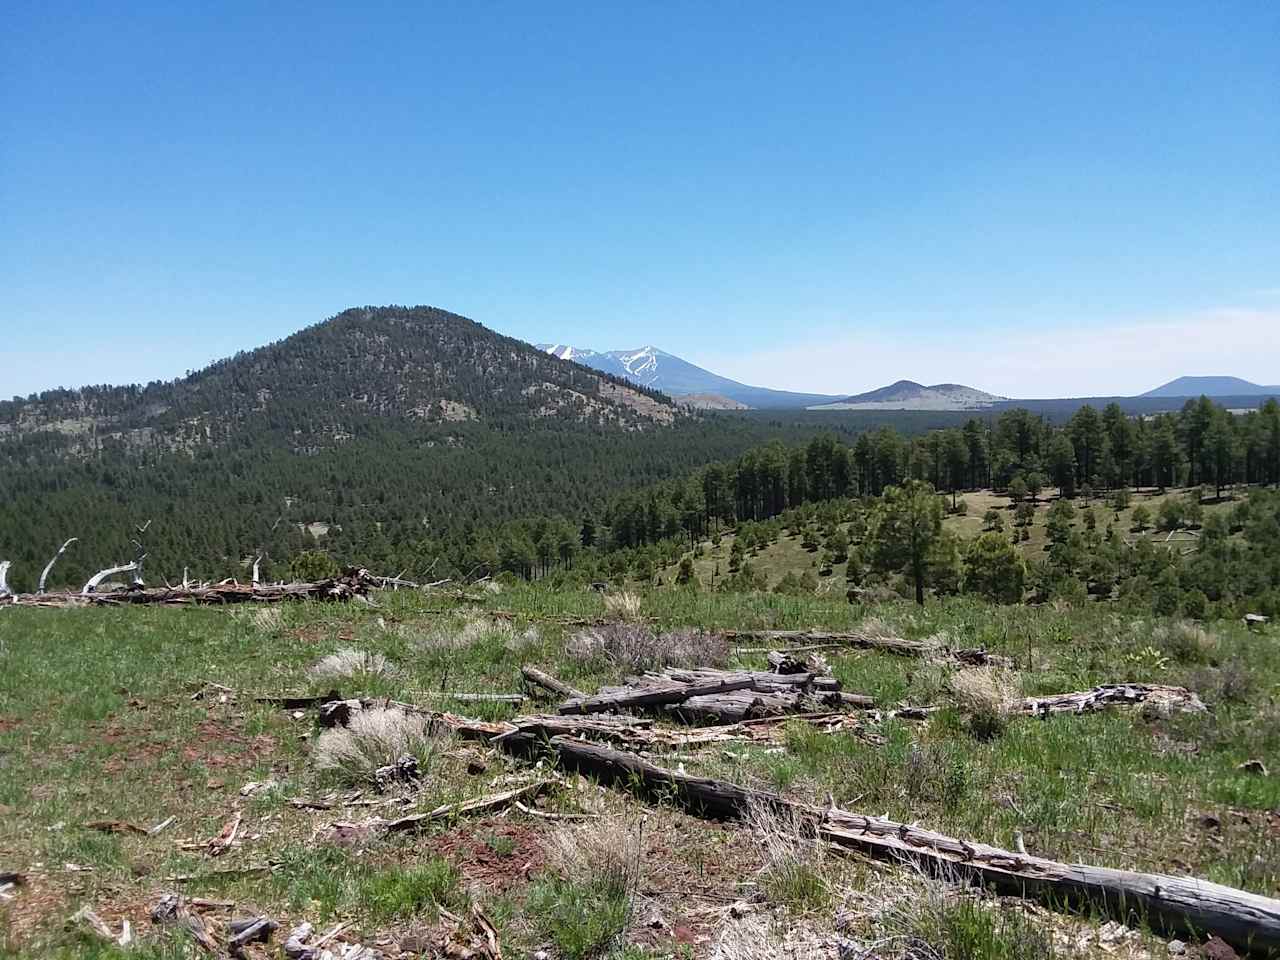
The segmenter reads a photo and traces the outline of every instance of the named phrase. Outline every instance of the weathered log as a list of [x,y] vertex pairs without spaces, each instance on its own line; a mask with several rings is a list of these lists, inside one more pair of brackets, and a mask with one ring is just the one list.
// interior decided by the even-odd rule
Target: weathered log
[[836,809],[825,810],[788,801],[776,794],[662,768],[639,757],[601,745],[555,737],[549,743],[562,766],[607,783],[634,787],[647,796],[676,801],[696,814],[721,818],[741,817],[754,805],[798,812],[814,824],[820,836],[846,848],[915,865],[948,878],[958,878],[995,887],[1009,894],[1043,900],[1052,906],[1093,909],[1125,923],[1149,924],[1162,932],[1179,935],[1216,935],[1237,948],[1259,954],[1280,950],[1280,901],[1198,879],[1057,862],[947,836],[905,824]]
[[808,713],[850,707],[865,709],[873,705],[871,698],[834,691],[809,693],[793,690],[765,693],[752,690],[691,698],[664,709],[685,722],[728,724],[740,723],[747,720]]
[[726,639],[768,643],[774,651],[781,645],[816,647],[845,647],[883,651],[891,654],[913,657],[931,657],[940,649],[933,644],[896,637],[888,637],[853,631],[843,632],[812,630],[729,630],[723,632]]
[[229,921],[228,930],[231,934],[228,944],[228,950],[233,956],[242,954],[244,946],[253,942],[269,942],[272,935],[279,925],[277,922],[266,917],[259,916]]
[[553,693],[564,699],[576,698],[581,699],[587,697],[585,693],[564,683],[551,675],[533,666],[525,665],[521,668],[522,675],[528,683]]
[[37,594],[44,595],[47,579],[52,569],[56,562],[70,545],[78,541],[78,538],[73,537],[66,540],[44,568],[39,579],[37,589]]
[[213,605],[249,602],[268,603],[295,600],[324,600],[341,601],[364,597],[377,583],[363,570],[349,569],[340,576],[319,581],[261,585],[239,584],[231,580],[216,584],[179,587],[134,588],[117,592],[95,593],[95,589],[106,576],[138,569],[136,562],[96,573],[79,593],[24,594],[15,596],[12,601],[20,605],[47,606],[151,604],[168,605]]
[[1191,936],[1215,935],[1236,948],[1263,956],[1280,949],[1280,901],[1195,878],[1129,871],[1081,864],[1068,864],[950,837],[918,827],[832,809],[823,813],[818,835],[841,846],[883,858],[909,862],[943,876],[961,878],[995,888],[1010,895],[1043,900],[1054,906],[1096,911],[1127,924],[1148,925],[1168,935]]
[[693,683],[657,680],[650,684],[638,686],[606,687],[589,697],[569,699],[558,708],[561,714],[595,713],[657,707],[682,702],[690,698],[751,688],[756,681],[748,673],[726,677],[719,677]]
[[1027,698],[1015,702],[1011,708],[1016,713],[1044,716],[1057,713],[1085,713],[1098,711],[1114,706],[1147,705],[1158,710],[1170,712],[1203,713],[1208,709],[1195,693],[1181,687],[1128,682],[1101,685],[1090,690]]
[[7,583],[7,574],[11,566],[11,561],[0,561],[0,597],[6,597],[12,595],[12,591]]

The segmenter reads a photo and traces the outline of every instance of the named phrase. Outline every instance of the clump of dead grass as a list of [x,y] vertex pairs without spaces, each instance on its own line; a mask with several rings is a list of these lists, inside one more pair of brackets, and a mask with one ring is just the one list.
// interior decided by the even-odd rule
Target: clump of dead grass
[[814,836],[812,828],[797,811],[753,800],[748,807],[745,823],[764,858],[764,863],[759,872],[760,884],[769,900],[795,914],[811,913],[829,906],[832,894],[823,872],[827,860],[825,848]]
[[658,634],[646,625],[619,622],[594,626],[577,632],[568,639],[566,649],[571,656],[583,659],[606,659],[621,669],[632,672],[641,672],[671,667],[720,667],[728,663],[730,648],[724,636],[691,628],[683,628]]
[[990,667],[974,667],[955,672],[950,678],[949,687],[957,706],[967,719],[970,731],[978,740],[991,740],[1002,733],[1007,723],[1011,705],[1015,698],[1013,684],[1006,671]]
[[343,647],[321,659],[311,666],[310,671],[311,675],[318,678],[330,678],[385,677],[393,676],[396,672],[395,668],[386,657],[380,654],[353,647]]
[[615,890],[632,890],[638,880],[643,859],[642,824],[629,824],[621,817],[607,817],[587,825],[562,827],[551,833],[544,844],[548,868],[570,883],[585,886],[600,884]]
[[1191,621],[1175,621],[1157,624],[1151,631],[1151,643],[1175,662],[1182,664],[1202,664],[1214,660],[1219,645],[1218,638],[1199,624]]
[[373,707],[354,713],[347,726],[324,731],[317,741],[312,754],[312,762],[317,771],[334,775],[337,779],[353,784],[376,782],[375,773],[379,768],[394,764],[406,756],[414,756],[421,771],[428,770],[432,760],[444,745],[444,738],[431,732],[427,718],[398,709]]
[[616,593],[605,593],[602,597],[606,615],[615,619],[626,621],[635,621],[640,619],[641,615],[642,600],[640,596],[627,590]]
[[841,941],[827,924],[808,918],[776,917],[762,911],[753,911],[737,917],[731,916],[717,932],[711,951],[710,960],[775,960],[786,957],[808,960],[835,960],[849,956],[856,957],[860,954],[848,954],[841,950]]

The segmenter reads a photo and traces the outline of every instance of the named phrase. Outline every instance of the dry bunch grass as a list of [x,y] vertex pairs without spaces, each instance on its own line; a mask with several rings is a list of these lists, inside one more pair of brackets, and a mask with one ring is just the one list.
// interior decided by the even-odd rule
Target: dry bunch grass
[[383,655],[351,647],[344,647],[322,658],[312,665],[309,672],[315,677],[326,677],[343,678],[377,676],[393,676],[396,672],[394,666]]
[[603,594],[603,601],[605,609],[607,615],[623,621],[634,621],[640,619],[642,602],[640,595],[625,591],[617,593]]
[[348,726],[324,731],[319,737],[312,755],[313,766],[320,772],[331,773],[347,783],[373,782],[376,769],[395,763],[407,754],[416,757],[420,770],[427,771],[433,757],[443,746],[444,738],[432,734],[426,718],[393,708],[370,708],[354,714]]
[[605,818],[588,825],[562,827],[551,833],[544,845],[550,868],[571,883],[587,886],[600,883],[615,890],[633,890],[639,878],[643,854],[642,832],[643,822],[631,824],[619,816]]
[[717,667],[727,665],[730,649],[727,640],[721,635],[685,627],[657,635],[646,625],[627,623],[610,623],[581,630],[570,637],[566,646],[568,654],[581,659],[606,659],[625,671],[640,672],[668,667]]

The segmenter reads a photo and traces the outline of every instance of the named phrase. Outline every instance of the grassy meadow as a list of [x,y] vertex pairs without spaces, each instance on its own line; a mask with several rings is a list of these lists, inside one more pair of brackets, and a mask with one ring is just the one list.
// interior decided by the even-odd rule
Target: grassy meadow
[[[408,592],[380,594],[377,606],[304,604],[252,609],[0,609],[0,870],[25,873],[28,881],[0,902],[0,956],[176,957],[194,955],[189,938],[148,922],[149,907],[167,891],[235,904],[205,913],[211,930],[233,917],[266,914],[282,924],[271,947],[246,947],[249,956],[277,956],[286,929],[304,920],[392,956],[441,956],[475,909],[490,921],[506,957],[732,958],[786,955],[834,958],[852,943],[890,957],[1165,956],[1167,945],[1145,933],[948,888],[906,869],[816,848],[776,822],[712,823],[568,776],[534,808],[446,819],[421,832],[355,841],[330,838],[331,823],[406,814],[493,793],[550,774],[476,743],[433,734],[410,741],[423,781],[401,804],[350,806],[400,797],[400,787],[381,795],[358,771],[325,767],[331,752],[311,712],[255,702],[255,697],[282,693],[390,697],[486,720],[553,707],[458,701],[451,692],[520,693],[522,664],[535,664],[582,690],[617,681],[628,669],[580,634],[553,618],[606,616],[605,599],[595,592],[509,587],[477,604]],[[1113,605],[995,607],[967,599],[863,607],[820,597],[715,594],[669,589],[641,595],[635,617],[654,635],[675,629],[855,627],[1004,653],[1017,667],[995,673],[850,649],[825,654],[845,690],[873,695],[880,705],[944,704],[927,722],[869,721],[860,733],[824,734],[795,723],[776,744],[734,744],[653,758],[666,765],[899,820],[1068,861],[1196,876],[1280,897],[1280,636],[1234,624],[1160,620]],[[984,718],[976,701],[1068,691],[1124,680],[1186,685],[1210,706],[1207,714],[1162,716],[1135,707],[1079,716]],[[127,949],[107,946],[69,918],[87,904],[115,930],[128,918],[138,940]],[[234,843],[216,857],[207,843],[240,816]],[[104,832],[94,821],[117,821],[147,829],[171,819],[158,832]],[[728,664],[764,668],[764,654],[729,654]],[[327,802],[329,810],[296,806],[298,799]],[[1240,768],[1261,759],[1267,775]]]

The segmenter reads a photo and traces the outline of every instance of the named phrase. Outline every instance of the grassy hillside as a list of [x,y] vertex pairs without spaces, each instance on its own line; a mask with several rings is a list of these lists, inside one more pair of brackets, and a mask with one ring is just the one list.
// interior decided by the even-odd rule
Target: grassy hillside
[[[1171,534],[1155,529],[1155,520],[1164,501],[1187,502],[1187,490],[1172,488],[1163,492],[1148,490],[1132,494],[1129,505],[1117,511],[1103,498],[1075,501],[1077,516],[1073,528],[1085,528],[1084,510],[1093,510],[1097,530],[1103,533],[1113,524],[1118,534],[1131,543],[1143,540],[1171,549],[1190,549],[1196,542],[1197,533],[1181,530]],[[826,564],[820,541],[817,549],[807,549],[800,533],[785,533],[779,539],[746,552],[753,571],[765,577],[771,588],[789,574],[800,578],[807,573],[817,578],[817,592],[821,595],[842,596],[846,588],[847,563]],[[1015,531],[1015,514],[1009,497],[987,490],[964,493],[965,513],[947,516],[943,528],[968,541],[989,529],[984,518],[990,509],[999,513],[1006,535]],[[717,543],[705,539],[690,553],[699,583],[710,588],[730,574],[730,561],[736,534],[726,530]],[[1029,538],[1018,542],[1018,550],[1026,561],[1043,560],[1048,544],[1048,514],[1053,498],[1043,497],[1034,504],[1034,517],[1026,528]],[[1204,516],[1229,511],[1235,501],[1227,500],[1204,503]],[[1142,531],[1134,530],[1134,513],[1142,507],[1152,518]],[[658,573],[664,584],[673,584],[679,564],[673,564]],[[838,527],[849,534],[852,525],[843,522]]]
[[[117,956],[66,919],[88,905],[115,929],[128,918],[143,942],[131,958],[182,957],[184,937],[152,927],[146,912],[168,890],[235,905],[204,911],[210,928],[220,933],[231,916],[270,915],[286,929],[303,919],[394,955],[434,951],[473,905],[491,921],[506,956],[710,957],[718,943],[753,944],[749,957],[777,956],[783,936],[813,957],[836,957],[836,934],[876,948],[880,957],[1165,956],[1166,946],[1147,935],[989,897],[961,896],[908,870],[815,850],[775,824],[710,823],[571,776],[536,804],[542,813],[590,816],[580,822],[519,813],[450,817],[416,835],[330,840],[333,822],[397,816],[483,795],[548,774],[475,743],[439,736],[414,745],[425,778],[408,802],[366,807],[401,796],[318,767],[327,750],[311,713],[255,702],[255,695],[339,690],[348,695],[386,696],[493,719],[538,707],[460,702],[439,691],[518,692],[522,664],[537,664],[584,690],[618,680],[629,668],[551,617],[607,615],[606,600],[592,592],[554,592],[528,587],[462,605],[442,596],[383,594],[378,608],[305,605],[255,610],[0,608],[0,810],[0,869],[26,873],[29,882],[0,903],[2,956]],[[1245,761],[1280,757],[1280,648],[1273,635],[1131,616],[1101,606],[996,608],[968,600],[856,607],[837,599],[663,591],[640,598],[641,633],[684,628],[861,628],[1002,651],[1017,667],[998,673],[845,649],[825,654],[846,690],[874,695],[879,705],[943,704],[929,722],[867,719],[860,729],[826,735],[796,724],[775,744],[739,744],[654,757],[659,763],[863,811],[1062,859],[1197,876],[1280,896],[1280,779],[1240,769]],[[1068,691],[1119,680],[1185,684],[1203,696],[1212,712],[1185,716],[1131,709],[979,725],[974,689],[999,697]],[[170,820],[158,833],[104,832],[94,820],[153,826]],[[238,817],[235,841],[217,857],[207,843]],[[723,646],[685,639],[709,661],[724,663]],[[762,654],[728,654],[728,663],[763,669]],[[328,810],[296,806],[300,799],[324,801]]]

